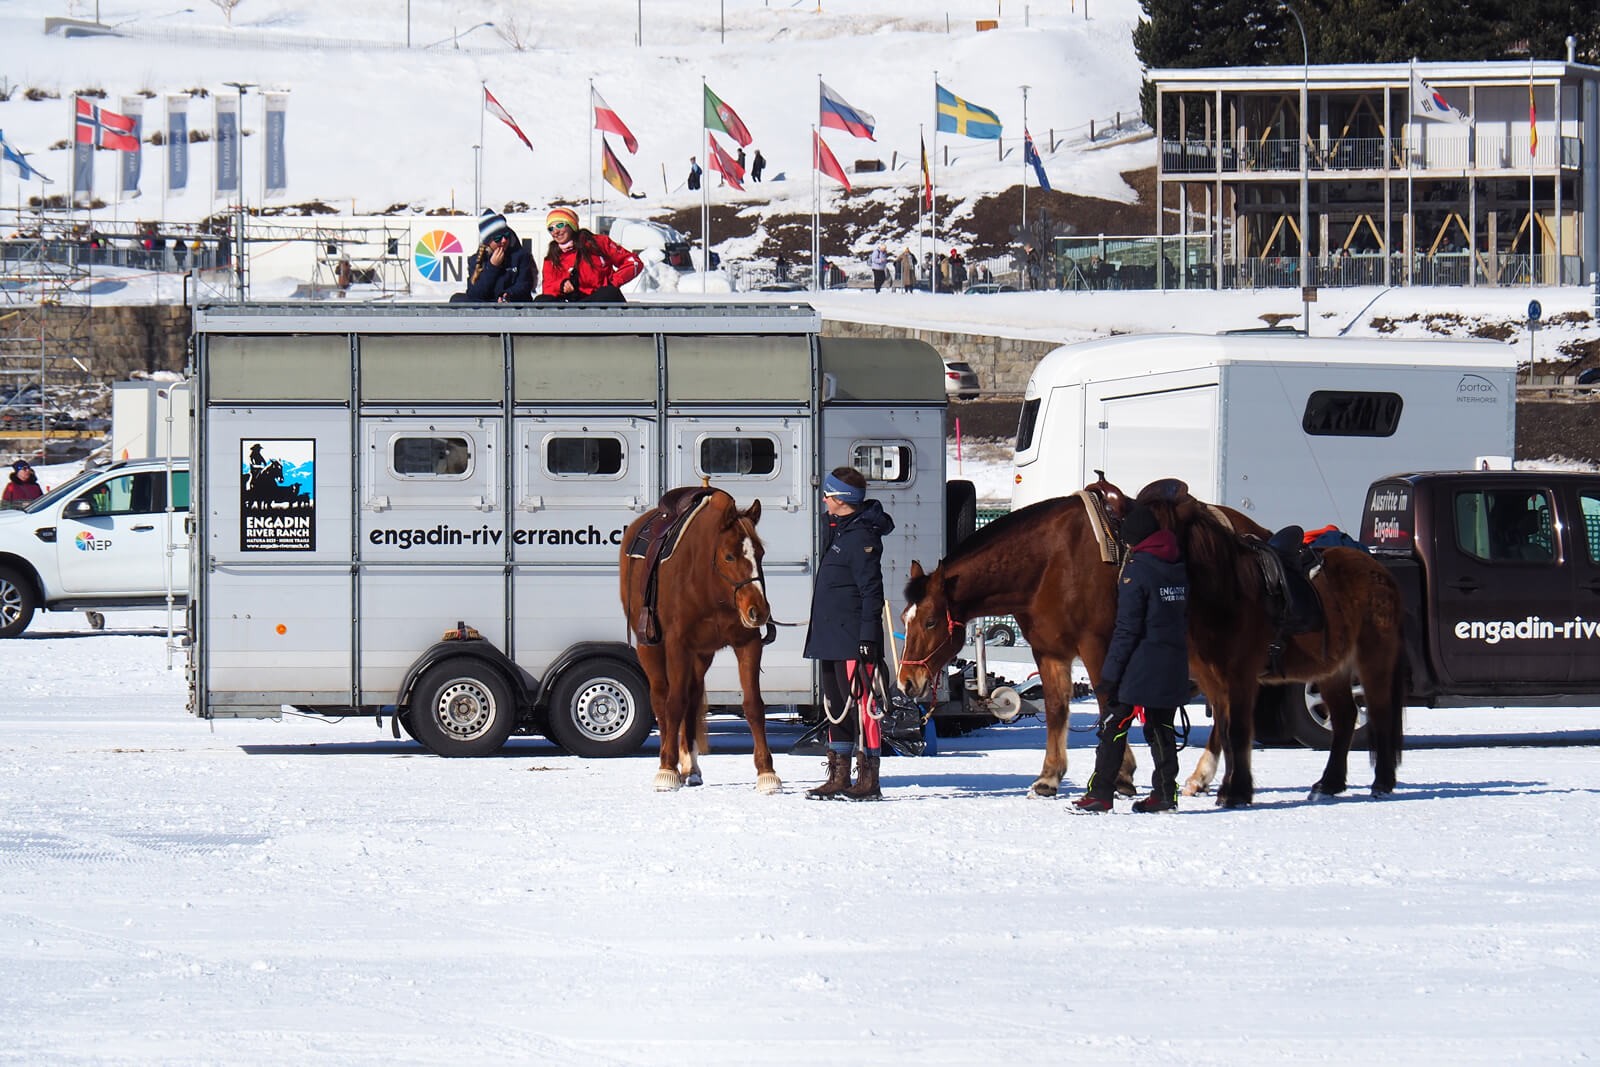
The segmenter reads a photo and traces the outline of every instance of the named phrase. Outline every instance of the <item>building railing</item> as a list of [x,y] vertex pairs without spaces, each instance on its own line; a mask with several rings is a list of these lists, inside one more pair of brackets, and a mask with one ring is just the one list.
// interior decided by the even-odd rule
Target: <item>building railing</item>
[[[1545,169],[1558,165],[1569,168],[1581,166],[1581,144],[1578,138],[1543,136],[1534,147],[1527,133],[1479,132],[1474,135],[1459,127],[1440,130],[1412,129],[1409,144],[1398,138],[1342,138],[1312,145],[1307,170],[1320,173],[1376,170],[1405,171],[1408,165],[1415,171],[1476,169],[1494,171],[1525,172],[1529,167]],[[1302,164],[1296,138],[1223,142],[1221,146],[1201,141],[1164,140],[1161,151],[1163,174],[1178,174],[1262,172],[1289,174],[1299,173]]]
[[172,272],[215,269],[227,265],[215,243],[208,243],[197,249],[179,243],[162,249],[147,249],[140,247],[93,246],[85,242],[45,241],[41,249],[40,241],[18,240],[0,241],[0,270],[8,273],[24,270],[42,254],[47,261],[72,267],[107,266],[137,270]]

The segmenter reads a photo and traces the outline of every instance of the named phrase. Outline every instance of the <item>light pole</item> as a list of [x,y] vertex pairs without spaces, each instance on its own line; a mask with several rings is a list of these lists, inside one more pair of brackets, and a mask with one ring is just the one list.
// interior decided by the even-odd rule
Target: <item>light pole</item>
[[[1027,210],[1027,178],[1028,164],[1026,147],[1027,129],[1027,102],[1030,86],[1026,85],[1020,86],[1022,97],[1023,124],[1025,135],[1021,181],[1021,231],[1024,235],[1023,239],[1026,241],[1026,228],[1028,223]],[[1021,289],[1025,291],[1030,288],[1025,259]]]
[[1308,211],[1309,163],[1308,89],[1309,75],[1309,53],[1307,39],[1301,18],[1289,3],[1280,3],[1279,8],[1292,16],[1301,35],[1303,52],[1303,74],[1299,106],[1300,129],[1298,149],[1300,157],[1300,248],[1299,271],[1303,300],[1303,328],[1305,335],[1309,337],[1309,314],[1310,299]]
[[407,49],[411,48],[412,41],[411,34],[411,0],[407,0],[406,5],[406,45]]
[[255,87],[256,83],[226,82],[224,84],[236,89],[238,96],[238,110],[235,122],[236,130],[236,170],[238,201],[237,221],[235,228],[233,255],[235,266],[237,302],[243,303],[245,298],[245,227],[247,215],[244,188],[244,171],[242,155],[243,98],[248,88]]

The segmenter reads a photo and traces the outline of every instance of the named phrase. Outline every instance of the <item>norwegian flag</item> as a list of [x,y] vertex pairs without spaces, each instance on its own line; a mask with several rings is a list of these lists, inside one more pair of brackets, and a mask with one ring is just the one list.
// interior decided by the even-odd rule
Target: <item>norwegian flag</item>
[[99,107],[78,96],[76,100],[76,142],[97,147],[132,152],[139,152],[140,144],[135,132],[135,120]]
[[502,106],[485,85],[483,88],[485,108],[509,127],[524,144],[532,151],[533,147],[530,141],[507,110]]

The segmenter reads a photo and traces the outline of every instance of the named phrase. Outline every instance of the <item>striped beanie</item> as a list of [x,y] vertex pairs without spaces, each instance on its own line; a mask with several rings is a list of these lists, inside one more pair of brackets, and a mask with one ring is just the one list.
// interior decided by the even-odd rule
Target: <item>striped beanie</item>
[[564,223],[575,233],[579,227],[579,221],[576,212],[569,208],[563,207],[557,207],[550,210],[547,215],[546,222],[547,229],[557,223]]
[[485,208],[480,216],[479,227],[479,245],[486,243],[503,232],[510,233],[510,228],[504,216],[495,212],[491,209]]

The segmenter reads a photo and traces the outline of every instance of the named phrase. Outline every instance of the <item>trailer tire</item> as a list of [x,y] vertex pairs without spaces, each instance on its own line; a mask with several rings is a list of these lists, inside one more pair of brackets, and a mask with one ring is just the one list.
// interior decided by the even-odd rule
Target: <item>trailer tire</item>
[[[1317,682],[1285,685],[1279,688],[1281,694],[1279,708],[1284,733],[1306,747],[1316,750],[1328,750],[1331,744],[1331,732],[1328,713]],[[1364,750],[1368,748],[1368,730],[1364,691],[1358,679],[1353,687],[1357,706],[1357,723],[1351,746],[1352,750]]]
[[576,663],[563,673],[552,690],[547,709],[549,737],[567,752],[585,758],[628,756],[639,751],[656,724],[649,704],[649,684],[639,668],[613,659],[597,658]]
[[0,567],[0,638],[9,638],[21,634],[30,623],[37,607],[35,592],[30,581],[13,567]]
[[429,668],[417,681],[403,723],[407,732],[431,752],[444,758],[489,755],[501,749],[513,731],[519,714],[511,690],[500,674],[483,662],[468,658],[447,659]]

